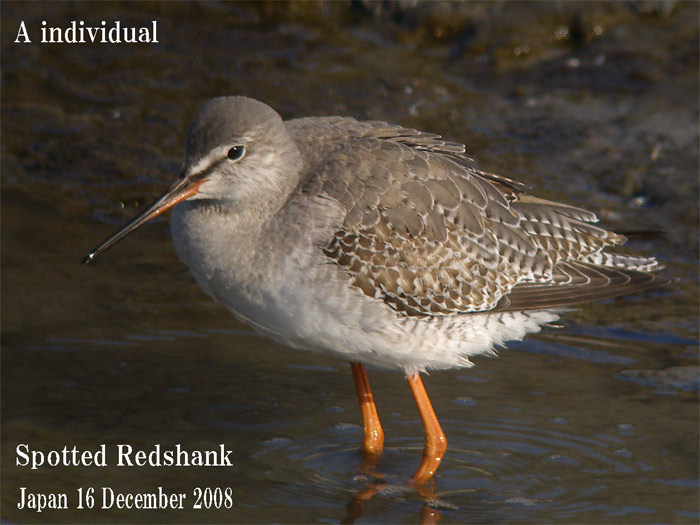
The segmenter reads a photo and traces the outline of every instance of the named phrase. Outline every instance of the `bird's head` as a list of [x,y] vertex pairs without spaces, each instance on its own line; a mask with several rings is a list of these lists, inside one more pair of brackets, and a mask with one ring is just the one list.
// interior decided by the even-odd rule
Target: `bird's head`
[[235,210],[253,206],[265,206],[271,196],[285,194],[295,182],[287,175],[297,171],[301,163],[299,151],[288,133],[285,125],[278,113],[264,103],[245,97],[220,97],[208,101],[201,108],[189,129],[187,136],[185,157],[180,178],[152,204],[99,245],[82,261],[85,265],[99,254],[150,220],[183,201],[205,199],[213,201],[229,209]]

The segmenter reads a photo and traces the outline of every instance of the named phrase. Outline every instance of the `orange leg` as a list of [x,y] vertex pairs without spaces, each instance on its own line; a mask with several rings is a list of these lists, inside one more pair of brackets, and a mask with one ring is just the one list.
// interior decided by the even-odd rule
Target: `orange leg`
[[422,461],[412,480],[416,485],[421,485],[427,481],[433,476],[441,461],[447,446],[447,440],[441,428],[421,379],[417,373],[409,377],[408,380],[425,429],[425,442]]
[[384,435],[373,398],[365,368],[361,363],[351,362],[351,366],[361,410],[364,427],[363,449],[365,454],[376,455],[381,454],[383,447]]

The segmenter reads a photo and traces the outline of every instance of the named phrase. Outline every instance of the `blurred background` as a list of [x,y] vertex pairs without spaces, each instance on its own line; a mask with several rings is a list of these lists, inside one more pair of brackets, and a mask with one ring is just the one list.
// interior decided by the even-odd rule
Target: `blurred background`
[[[2,518],[4,522],[290,522],[513,522],[698,523],[698,508],[698,73],[698,2],[350,2],[169,3],[3,2],[1,6],[2,344]],[[399,373],[369,370],[387,438],[386,449],[373,476],[360,475],[360,416],[348,365],[327,357],[290,350],[256,335],[201,292],[171,246],[167,218],[158,218],[86,268],[79,263],[89,250],[158,195],[178,176],[186,130],[198,107],[209,97],[241,94],[265,101],[287,118],[335,114],[400,123],[464,143],[483,169],[526,182],[535,194],[597,211],[607,228],[663,230],[663,234],[632,237],[629,244],[638,253],[657,256],[679,282],[663,290],[586,305],[564,316],[560,325],[501,350],[498,358],[477,358],[473,369],[432,373],[425,381],[450,445],[429,496],[405,487],[420,458],[423,430],[406,382]],[[124,443],[147,450],[179,444],[191,451],[224,445],[234,451],[234,468],[47,468],[32,472],[14,465],[18,442],[46,451],[75,445],[84,450]],[[131,493],[164,490],[191,494],[195,487],[232,487],[233,509],[160,511],[74,510],[76,489],[93,485]],[[158,27],[158,44],[40,44],[38,36],[42,21],[65,28],[71,21]],[[16,509],[20,486],[35,492],[68,492],[72,509],[38,514]],[[374,481],[381,489],[362,505],[357,497]],[[23,20],[33,43],[13,43]]]

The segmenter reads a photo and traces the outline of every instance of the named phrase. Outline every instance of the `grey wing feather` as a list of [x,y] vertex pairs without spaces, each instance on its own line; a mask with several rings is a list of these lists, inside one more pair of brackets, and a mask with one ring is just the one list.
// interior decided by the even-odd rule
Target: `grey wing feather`
[[304,152],[310,163],[298,191],[335,200],[346,210],[341,226],[322,248],[327,257],[348,272],[352,284],[369,296],[381,300],[403,316],[442,316],[476,312],[548,308],[638,291],[669,282],[645,272],[657,268],[656,260],[613,255],[602,250],[624,242],[626,237],[596,227],[597,215],[575,207],[538,198],[525,194],[525,186],[504,177],[479,171],[465,154],[463,145],[442,141],[441,137],[379,122],[365,122],[332,117],[307,128],[304,118],[288,123],[293,133],[318,133],[312,152]]

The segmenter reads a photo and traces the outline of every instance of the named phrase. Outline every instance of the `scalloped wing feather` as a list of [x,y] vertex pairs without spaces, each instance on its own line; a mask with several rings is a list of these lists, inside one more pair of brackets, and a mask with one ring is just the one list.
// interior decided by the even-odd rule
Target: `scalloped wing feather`
[[643,290],[669,282],[646,272],[658,268],[655,259],[627,257],[604,252],[605,248],[625,243],[625,237],[595,226],[596,214],[568,205],[540,199],[523,192],[526,186],[504,177],[479,171],[465,154],[463,145],[443,141],[439,136],[378,122],[365,122],[333,117],[324,119],[325,129],[316,118],[312,127],[305,126],[304,119],[288,122],[292,133],[318,133],[313,152],[306,152],[312,163],[298,191],[338,201],[345,212],[342,224],[322,248],[327,257],[348,273],[354,286],[405,316],[445,316],[475,312],[550,308]]

